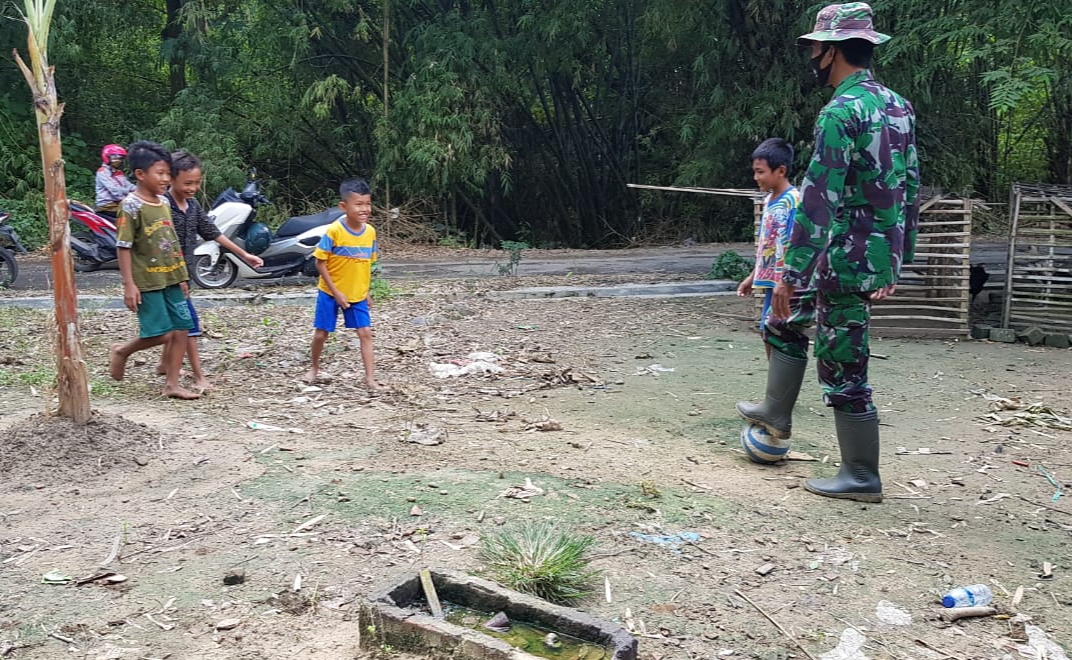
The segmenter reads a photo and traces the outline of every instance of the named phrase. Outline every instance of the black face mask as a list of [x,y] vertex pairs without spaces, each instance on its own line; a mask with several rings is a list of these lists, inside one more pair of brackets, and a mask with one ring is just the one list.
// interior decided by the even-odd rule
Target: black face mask
[[832,67],[832,63],[825,68],[820,68],[820,63],[827,53],[829,48],[828,46],[824,46],[820,54],[809,61],[809,68],[812,86],[820,88],[826,87],[829,81]]

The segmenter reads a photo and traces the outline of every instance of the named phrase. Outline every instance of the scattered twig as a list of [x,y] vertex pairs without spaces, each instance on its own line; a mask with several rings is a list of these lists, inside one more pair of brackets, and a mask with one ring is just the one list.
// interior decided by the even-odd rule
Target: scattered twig
[[316,525],[326,517],[326,514],[321,514],[303,523],[293,530],[292,535],[300,533]]
[[708,550],[705,548],[701,547],[698,543],[685,539],[685,543],[690,546],[694,547],[703,553],[712,556],[717,556],[717,554]]
[[122,538],[122,528],[114,538],[112,546],[109,555],[104,559],[100,565],[100,567],[105,567],[107,566],[118,558],[120,550]]
[[75,643],[73,639],[61,635],[55,632],[51,632],[48,636],[73,646],[74,642]]
[[1025,497],[1021,495],[1017,495],[1018,498],[1030,504],[1067,515],[1072,516],[1072,512],[1046,504],[1036,502]]
[[713,487],[697,483],[684,479],[681,480],[688,485],[704,490],[713,490]]
[[162,623],[153,618],[152,614],[146,612],[142,615],[163,630],[168,631],[172,630],[175,626]]
[[942,656],[956,660],[964,660],[959,656],[949,653],[931,645],[925,641],[917,638],[914,641],[922,646],[942,655]]
[[734,594],[746,601],[776,627],[785,637],[793,642],[806,656],[812,660],[817,660],[807,649],[803,647],[797,639],[791,635],[774,619],[755,603],[739,590],[735,589]]

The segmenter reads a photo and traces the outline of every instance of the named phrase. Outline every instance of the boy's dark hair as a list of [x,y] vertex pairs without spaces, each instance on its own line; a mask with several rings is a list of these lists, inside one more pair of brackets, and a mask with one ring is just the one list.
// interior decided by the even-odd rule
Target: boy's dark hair
[[849,39],[833,44],[841,53],[846,62],[852,66],[867,69],[871,69],[874,49],[874,44],[864,39]]
[[783,165],[786,169],[787,178],[791,173],[794,156],[794,149],[787,141],[781,138],[770,138],[761,143],[752,154],[752,160],[764,160],[772,171]]
[[176,177],[182,172],[198,169],[202,169],[202,161],[192,154],[184,150],[179,150],[171,154],[171,176]]
[[128,165],[131,170],[136,172],[138,170],[147,171],[151,166],[160,161],[164,162],[170,167],[172,163],[171,156],[164,147],[156,143],[148,141],[139,141],[132,144],[127,148],[128,154],[127,159]]
[[366,195],[371,195],[371,189],[365,180],[361,178],[355,177],[344,180],[341,184],[339,189],[340,199],[345,201],[351,194]]

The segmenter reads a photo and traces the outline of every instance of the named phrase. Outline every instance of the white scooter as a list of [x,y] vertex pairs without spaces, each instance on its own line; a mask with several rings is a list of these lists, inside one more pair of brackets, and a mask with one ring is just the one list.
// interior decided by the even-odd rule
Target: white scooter
[[313,251],[331,223],[343,216],[343,211],[335,207],[313,215],[293,217],[284,222],[274,234],[265,224],[256,222],[256,207],[269,202],[260,191],[254,172],[241,194],[230,188],[220,195],[209,214],[209,218],[225,236],[250,253],[260,256],[265,263],[261,268],[254,270],[237,256],[213,241],[205,241],[195,249],[193,261],[189,266],[190,276],[198,286],[209,289],[228,288],[239,276],[249,279],[279,278],[299,274],[315,277],[317,272]]

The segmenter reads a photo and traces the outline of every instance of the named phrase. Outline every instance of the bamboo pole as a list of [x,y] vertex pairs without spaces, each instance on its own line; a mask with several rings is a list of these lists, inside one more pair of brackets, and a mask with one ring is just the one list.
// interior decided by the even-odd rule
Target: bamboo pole
[[54,284],[53,288],[57,333],[57,391],[59,403],[57,415],[71,419],[78,424],[87,424],[92,414],[89,398],[88,381],[77,309],[77,295],[72,258],[69,249],[69,215],[60,129],[63,105],[58,102],[53,67],[48,64],[48,36],[55,0],[25,0],[25,18],[28,29],[27,47],[30,58],[29,67],[14,49],[13,54],[32,91],[34,108],[39,131],[50,238],[49,245]]

